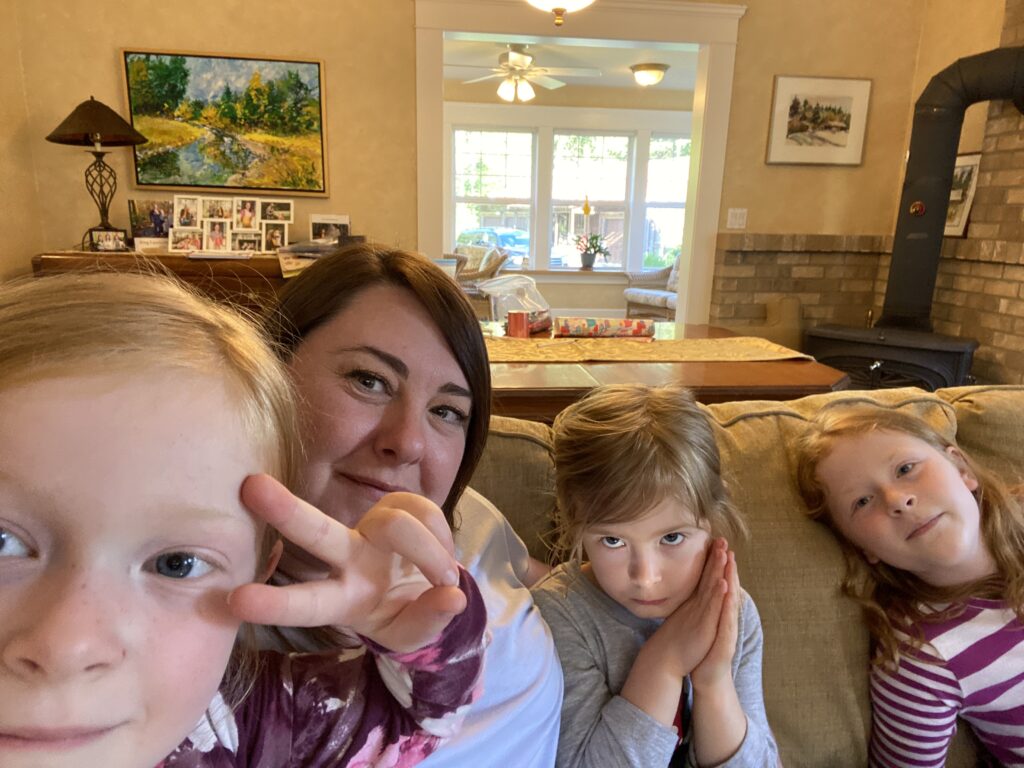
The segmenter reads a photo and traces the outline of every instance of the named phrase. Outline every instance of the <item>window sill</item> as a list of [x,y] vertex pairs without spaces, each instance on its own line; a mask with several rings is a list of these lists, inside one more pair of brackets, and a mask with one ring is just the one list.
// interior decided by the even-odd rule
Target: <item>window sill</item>
[[584,270],[568,268],[553,270],[505,270],[502,274],[522,274],[533,278],[539,282],[554,283],[620,284],[625,286],[627,282],[626,272],[619,270]]

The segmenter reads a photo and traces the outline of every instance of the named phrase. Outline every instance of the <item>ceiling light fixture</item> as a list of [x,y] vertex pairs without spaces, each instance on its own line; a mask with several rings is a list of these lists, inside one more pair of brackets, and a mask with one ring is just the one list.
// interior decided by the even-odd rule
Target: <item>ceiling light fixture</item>
[[595,0],[555,0],[550,2],[545,0],[526,0],[530,5],[540,10],[553,13],[555,26],[561,26],[564,22],[564,14],[581,10],[591,5]]
[[527,102],[535,98],[535,90],[526,78],[510,75],[501,82],[497,90],[497,95],[503,100],[507,102],[512,102],[516,101]]
[[535,91],[529,82],[525,79],[520,78],[518,81],[516,87],[516,96],[519,101],[523,102],[527,102],[531,100],[535,97]]
[[637,84],[644,87],[655,85],[661,82],[669,66],[664,64],[650,63],[632,65],[630,68]]
[[507,102],[514,102],[516,95],[516,82],[514,77],[506,77],[499,85],[497,91],[497,95],[503,100]]

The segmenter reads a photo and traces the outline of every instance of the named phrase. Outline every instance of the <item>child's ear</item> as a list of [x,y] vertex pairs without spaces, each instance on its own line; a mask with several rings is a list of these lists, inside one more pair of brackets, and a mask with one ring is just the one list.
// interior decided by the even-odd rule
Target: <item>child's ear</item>
[[283,540],[279,537],[272,547],[267,557],[267,561],[264,570],[260,572],[255,580],[258,583],[264,583],[268,581],[275,571],[282,555],[283,551]]
[[979,486],[979,482],[977,478],[969,468],[965,459],[959,448],[955,446],[950,446],[946,448],[946,453],[957,468],[966,487],[973,493]]

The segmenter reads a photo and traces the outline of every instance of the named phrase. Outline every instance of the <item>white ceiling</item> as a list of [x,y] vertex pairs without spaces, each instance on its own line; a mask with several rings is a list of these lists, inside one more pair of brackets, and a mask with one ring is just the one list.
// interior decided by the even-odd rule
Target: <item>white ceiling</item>
[[[586,40],[515,36],[503,38],[493,35],[465,33],[446,33],[443,54],[445,80],[466,80],[487,75],[490,69],[498,66],[498,57],[510,43],[526,44],[526,52],[534,56],[534,65],[538,67],[589,67],[601,70],[602,76],[584,78],[567,75],[556,75],[572,87],[636,87],[630,66],[641,63],[658,63],[670,65],[663,80],[654,89],[692,91],[695,83],[697,60],[697,46],[685,44],[653,44],[649,42],[627,43],[620,41]],[[461,67],[476,67],[476,73]],[[461,65],[457,70],[450,65]]]

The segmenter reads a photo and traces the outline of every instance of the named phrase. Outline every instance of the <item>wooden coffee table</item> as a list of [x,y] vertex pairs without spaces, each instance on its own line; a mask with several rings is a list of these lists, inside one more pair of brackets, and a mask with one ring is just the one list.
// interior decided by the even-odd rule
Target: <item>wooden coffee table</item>
[[[739,400],[785,400],[848,388],[850,380],[845,373],[810,360],[784,360],[757,362],[593,362],[569,363],[491,363],[494,414],[550,422],[558,412],[597,386],[606,384],[639,383],[651,385],[678,383],[689,387],[700,402],[711,403]],[[705,325],[687,325],[686,338],[724,338],[738,335],[729,330]]]

